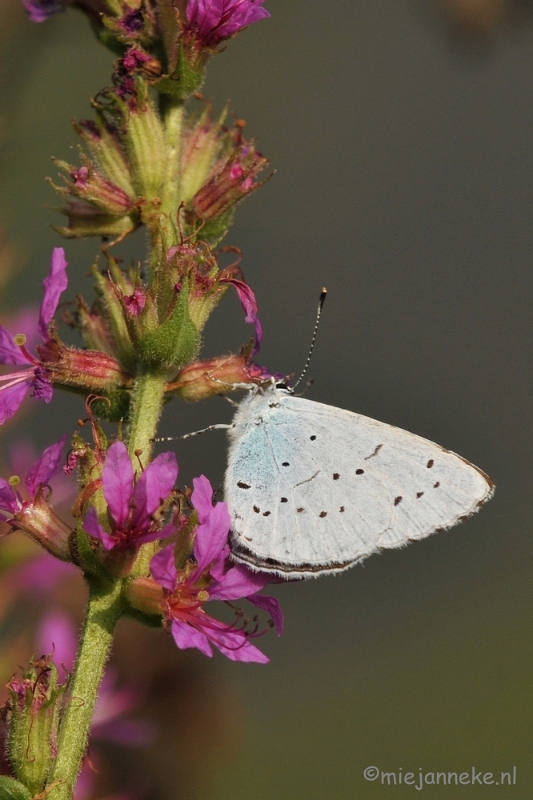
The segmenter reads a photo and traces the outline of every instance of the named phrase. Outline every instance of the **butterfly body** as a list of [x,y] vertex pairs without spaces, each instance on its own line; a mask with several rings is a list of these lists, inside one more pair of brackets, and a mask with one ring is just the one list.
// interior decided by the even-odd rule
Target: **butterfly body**
[[225,482],[225,497],[232,519],[231,546],[233,558],[253,569],[270,572],[291,579],[341,572],[379,549],[399,547],[457,523],[478,509],[493,494],[493,484],[484,473],[465,459],[419,436],[363,416],[293,395],[289,390],[274,385],[250,393],[239,405],[230,434],[230,450]]

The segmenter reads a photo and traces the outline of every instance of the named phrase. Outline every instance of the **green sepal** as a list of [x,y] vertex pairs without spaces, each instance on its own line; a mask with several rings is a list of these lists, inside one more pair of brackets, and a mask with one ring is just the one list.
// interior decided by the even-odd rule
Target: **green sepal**
[[0,776],[0,800],[32,800],[32,795],[26,786],[15,779],[7,776]]
[[118,389],[113,391],[101,392],[102,399],[97,399],[92,402],[91,407],[95,417],[111,422],[117,422],[128,417],[131,396],[128,390]]
[[112,578],[91,547],[89,537],[80,524],[77,529],[75,542],[76,544],[76,554],[77,561],[87,577],[91,576],[101,582],[107,583]]
[[235,207],[232,207],[218,217],[206,221],[201,229],[201,237],[211,245],[211,247],[215,247],[226,235],[233,222],[235,213]]
[[146,364],[170,367],[175,366],[180,367],[194,360],[200,348],[201,337],[189,314],[189,291],[188,282],[185,278],[171,316],[155,330],[148,333],[140,340],[138,349],[140,357]]
[[105,27],[92,22],[91,26],[94,33],[99,42],[109,49],[112,52],[120,57],[124,55],[128,46],[119,41],[112,31]]
[[203,66],[199,67],[193,66],[188,60],[182,43],[180,43],[175,70],[170,74],[164,75],[152,84],[155,89],[162,94],[169,95],[175,99],[181,100],[185,100],[202,87],[205,77],[205,70]]

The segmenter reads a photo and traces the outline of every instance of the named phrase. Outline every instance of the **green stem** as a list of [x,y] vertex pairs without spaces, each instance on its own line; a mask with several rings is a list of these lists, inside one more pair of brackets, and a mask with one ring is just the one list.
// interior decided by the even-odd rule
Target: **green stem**
[[165,382],[165,374],[155,370],[139,373],[132,394],[129,422],[128,447],[131,459],[136,461],[136,453],[139,453],[143,466],[147,466],[150,460],[153,447],[153,438],[155,437],[164,402]]
[[[138,376],[132,397],[129,425],[129,441],[128,445],[130,456],[135,463],[136,452],[142,451],[140,456],[143,466],[147,466],[150,460],[153,447],[152,439],[155,437],[164,402],[165,382],[165,375],[159,372],[148,372]],[[147,575],[151,558],[157,550],[157,543],[143,545],[140,549],[131,573],[132,577]]]
[[91,587],[85,623],[69,695],[60,729],[57,758],[48,785],[47,800],[71,800],[75,784],[86,748],[89,730],[100,683],[111,646],[114,627],[122,611],[121,593],[121,582],[117,581],[114,585],[107,585],[104,589]]

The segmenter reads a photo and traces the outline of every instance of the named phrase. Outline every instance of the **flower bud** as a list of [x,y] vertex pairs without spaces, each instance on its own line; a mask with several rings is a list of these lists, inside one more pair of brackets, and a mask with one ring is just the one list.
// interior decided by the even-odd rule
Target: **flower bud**
[[133,608],[147,615],[152,616],[157,615],[161,616],[165,601],[164,592],[163,587],[151,578],[137,578],[125,584],[124,593],[125,598]]
[[8,685],[9,693],[8,705],[9,723],[9,759],[16,778],[28,788],[33,796],[43,789],[57,754],[57,739],[60,716],[66,685],[59,685],[57,669],[49,656],[44,656],[31,664],[19,680],[14,680]]
[[38,353],[44,368],[51,373],[51,381],[55,384],[61,385],[85,391],[105,391],[130,385],[132,380],[130,375],[123,370],[116,359],[101,351],[83,350],[66,346],[56,338],[51,339],[44,344],[37,347]]
[[210,221],[221,216],[246,196],[261,186],[265,181],[257,183],[254,179],[268,163],[267,159],[258,152],[253,144],[242,144],[225,163],[219,165],[218,170],[214,175],[196,194],[191,203],[192,212],[202,220]]
[[245,353],[241,352],[240,354],[214,358],[204,361],[196,362],[185,367],[178,375],[175,381],[167,385],[166,390],[175,394],[188,402],[195,402],[217,394],[225,394],[233,390],[236,384],[247,384],[260,383],[264,378],[264,370],[260,367],[249,361]]
[[34,500],[23,503],[20,509],[13,516],[9,523],[15,528],[22,530],[36,541],[51,554],[64,561],[72,561],[69,541],[72,530],[54,511],[43,498],[42,492],[39,492]]

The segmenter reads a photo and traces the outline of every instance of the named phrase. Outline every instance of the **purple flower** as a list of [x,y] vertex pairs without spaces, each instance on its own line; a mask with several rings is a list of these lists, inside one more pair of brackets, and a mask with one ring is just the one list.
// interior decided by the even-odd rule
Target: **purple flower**
[[102,487],[109,513],[110,533],[103,529],[99,522],[96,508],[92,507],[86,516],[84,522],[84,528],[92,536],[99,539],[106,550],[111,550],[115,548],[134,549],[145,543],[169,536],[174,532],[173,522],[161,530],[155,515],[174,488],[178,472],[178,467],[174,453],[170,452],[163,453],[156,457],[136,481],[132,463],[124,442],[116,441],[108,450],[102,474]]
[[[59,464],[66,438],[66,433],[58,442],[46,448],[42,455],[29,469],[25,478],[25,484],[30,500],[25,502],[18,491],[14,491],[12,484],[0,477],[0,509],[10,515],[19,513],[26,506],[34,502],[43,487],[47,485]],[[1,519],[7,519],[6,515],[0,513]]]
[[261,635],[255,630],[248,630],[246,620],[241,628],[234,624],[228,625],[206,614],[202,607],[207,600],[231,601],[245,598],[258,607],[269,611],[279,636],[283,629],[283,617],[278,601],[274,598],[256,594],[269,583],[269,576],[259,573],[253,573],[240,565],[232,565],[229,559],[229,548],[227,542],[230,525],[229,511],[225,503],[212,504],[213,491],[210,483],[206,477],[202,476],[193,480],[194,489],[191,500],[198,516],[199,524],[195,531],[194,551],[195,566],[179,572],[176,567],[173,547],[169,546],[160,551],[151,561],[151,571],[154,578],[166,591],[166,614],[174,640],[180,649],[195,647],[206,655],[212,656],[212,644],[231,660],[238,661],[266,663],[269,659],[251,643],[250,639]]
[[25,10],[29,16],[31,21],[39,23],[44,21],[53,15],[61,11],[65,11],[65,2],[62,0],[23,0],[23,5]]
[[262,19],[270,17],[269,12],[261,6],[265,0],[189,0],[186,12],[187,20],[185,31],[193,33],[204,47],[215,47],[222,41],[230,38],[246,27]]
[[[33,395],[49,404],[53,393],[49,372],[40,359],[30,354],[24,346],[27,337],[21,336],[18,345],[7,329],[0,325],[0,364],[24,366],[30,365],[30,369],[3,375],[0,379],[4,384],[0,389],[0,424],[4,423],[15,414],[29,390],[33,388]],[[43,282],[44,292],[38,320],[37,329],[45,344],[50,341],[49,328],[54,316],[62,292],[67,288],[68,282],[66,271],[67,265],[63,248],[54,248],[49,273]]]

